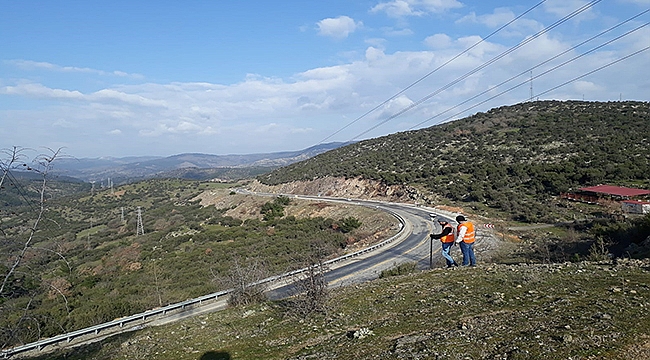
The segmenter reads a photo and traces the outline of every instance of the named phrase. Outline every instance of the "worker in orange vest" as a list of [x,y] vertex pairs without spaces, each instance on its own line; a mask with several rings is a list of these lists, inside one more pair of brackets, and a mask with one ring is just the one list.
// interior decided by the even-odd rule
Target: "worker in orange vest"
[[463,215],[459,215],[455,218],[458,223],[455,242],[459,244],[461,251],[463,255],[463,259],[462,266],[476,266],[476,260],[473,248],[475,240],[475,231],[473,223],[469,222]]
[[450,254],[451,247],[454,245],[454,239],[453,228],[447,221],[443,219],[439,219],[438,221],[442,229],[441,234],[430,234],[431,239],[440,239],[441,243],[442,250],[442,254],[446,261],[447,267],[448,268],[458,265]]

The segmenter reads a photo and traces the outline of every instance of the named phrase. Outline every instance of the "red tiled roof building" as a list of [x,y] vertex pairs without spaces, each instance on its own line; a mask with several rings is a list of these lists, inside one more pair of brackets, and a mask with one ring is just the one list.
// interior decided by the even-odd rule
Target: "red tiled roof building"
[[621,187],[609,185],[598,185],[596,186],[580,188],[574,193],[564,193],[560,194],[562,198],[579,201],[590,203],[599,203],[604,199],[608,198],[616,200],[640,200],[650,196],[650,190]]

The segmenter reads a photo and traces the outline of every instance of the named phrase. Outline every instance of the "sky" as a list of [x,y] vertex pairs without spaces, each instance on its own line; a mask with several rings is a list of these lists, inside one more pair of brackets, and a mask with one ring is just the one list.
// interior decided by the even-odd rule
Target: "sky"
[[0,0],[0,150],[19,148],[40,153],[56,150],[76,158],[143,156],[167,156],[184,153],[247,154],[300,150],[322,143],[354,141],[437,125],[494,108],[533,100],[650,101],[650,25],[650,0],[514,0],[339,0],[317,1],[294,0],[186,1],[150,0],[129,1]]

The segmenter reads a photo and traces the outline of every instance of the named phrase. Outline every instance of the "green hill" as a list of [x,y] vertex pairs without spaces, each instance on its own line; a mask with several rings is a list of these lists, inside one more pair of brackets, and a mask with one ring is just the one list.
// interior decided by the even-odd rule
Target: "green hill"
[[563,216],[564,210],[554,201],[560,193],[581,187],[604,183],[650,189],[650,102],[634,102],[538,101],[497,108],[462,119],[424,129],[399,133],[355,143],[276,170],[268,174],[257,176],[261,183],[272,185],[294,181],[307,181],[330,176],[353,178],[359,177],[381,181],[388,185],[403,184],[415,185],[452,202],[460,202],[478,209],[493,209],[509,215],[512,219],[527,222],[552,222]]

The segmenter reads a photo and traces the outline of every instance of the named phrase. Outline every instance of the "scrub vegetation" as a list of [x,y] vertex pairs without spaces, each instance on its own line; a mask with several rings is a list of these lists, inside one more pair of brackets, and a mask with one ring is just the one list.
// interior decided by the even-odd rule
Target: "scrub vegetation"
[[[353,215],[334,219],[320,216],[294,216],[284,212],[288,205],[309,215],[309,208],[318,209],[312,202],[296,201],[285,197],[269,198],[263,204],[253,203],[254,215],[241,219],[225,214],[234,209],[200,205],[196,195],[206,192],[220,193],[222,197],[240,198],[234,202],[246,204],[246,198],[232,191],[231,185],[173,179],[155,179],[117,187],[91,190],[88,186],[62,183],[54,180],[48,182],[44,194],[42,219],[31,236],[29,227],[40,213],[39,190],[43,180],[14,178],[2,192],[12,202],[16,193],[23,202],[3,207],[0,226],[2,231],[0,275],[7,280],[0,296],[0,342],[4,347],[29,342],[86,327],[161,306],[231,288],[233,268],[250,269],[254,264],[260,275],[270,276],[303,267],[315,242],[319,244],[323,258],[339,255],[358,240],[383,229],[368,229]],[[389,229],[395,221],[375,210],[363,209],[354,214],[361,218],[376,217],[384,219],[383,226]],[[144,234],[137,234],[139,208]],[[49,189],[68,189],[67,195]]]

